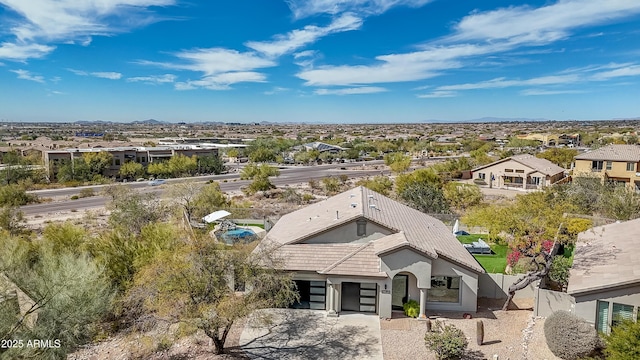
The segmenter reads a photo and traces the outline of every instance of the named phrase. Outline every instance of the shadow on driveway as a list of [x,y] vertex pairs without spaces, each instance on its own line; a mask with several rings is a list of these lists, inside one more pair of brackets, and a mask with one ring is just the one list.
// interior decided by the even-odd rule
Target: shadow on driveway
[[379,320],[376,315],[353,314],[346,314],[336,318],[327,318],[325,311],[282,309],[271,309],[257,312],[253,314],[245,326],[240,339],[240,345],[247,356],[258,359],[382,359]]

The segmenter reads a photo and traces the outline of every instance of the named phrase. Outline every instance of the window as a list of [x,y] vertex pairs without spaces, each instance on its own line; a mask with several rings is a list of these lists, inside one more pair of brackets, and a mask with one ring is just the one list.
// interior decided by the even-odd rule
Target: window
[[625,320],[633,320],[633,313],[634,307],[630,305],[621,304],[613,303],[612,322],[612,326],[616,326],[619,323]]
[[519,169],[521,170],[516,170],[516,173],[524,173],[524,170],[523,170]]
[[513,172],[513,169],[505,169],[505,172]]
[[626,169],[626,171],[633,172],[635,171],[635,163],[631,162],[627,162]]
[[592,171],[601,171],[603,168],[603,161],[592,161]]
[[485,173],[478,173],[478,178],[484,180],[486,179],[486,177]]
[[432,302],[441,302],[458,303],[460,300],[460,289],[461,277],[433,276],[431,279],[431,288],[427,292],[427,301]]
[[609,306],[609,302],[603,301],[598,301],[597,304],[596,328],[597,331],[603,333],[608,333],[608,326]]
[[607,161],[606,164],[606,170],[611,170],[612,168],[612,161]]
[[115,158],[114,161],[114,165],[117,166],[121,165],[121,160],[119,158]]

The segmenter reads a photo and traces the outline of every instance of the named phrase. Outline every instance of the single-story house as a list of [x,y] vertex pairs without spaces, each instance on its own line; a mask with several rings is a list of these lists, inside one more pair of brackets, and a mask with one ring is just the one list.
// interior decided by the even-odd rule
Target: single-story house
[[567,292],[574,298],[572,312],[591,323],[601,332],[608,333],[611,326],[621,319],[627,319],[637,321],[640,317],[640,264],[638,257],[640,246],[640,239],[637,234],[640,229],[640,219],[616,223],[596,227],[579,234],[570,275]]
[[424,317],[429,310],[440,311],[445,310],[475,312],[477,308],[478,276],[485,271],[441,221],[361,186],[347,191],[283,216],[274,226],[259,246],[276,247],[282,259],[284,269],[293,272],[301,297],[295,307],[326,310],[331,314],[347,311],[377,313],[382,319],[391,317],[392,309],[401,310],[404,303],[412,299],[420,303],[420,316]]
[[301,150],[307,151],[316,150],[322,153],[323,152],[337,153],[345,150],[345,148],[335,145],[325,143],[316,141],[316,142],[307,143],[297,146],[293,148],[294,150],[303,151]]
[[490,164],[484,165],[472,170],[472,177],[475,183],[485,184],[491,187],[506,188],[539,189],[543,187],[552,185],[565,177],[565,169],[545,159],[540,158],[527,154],[520,154],[496,161]]

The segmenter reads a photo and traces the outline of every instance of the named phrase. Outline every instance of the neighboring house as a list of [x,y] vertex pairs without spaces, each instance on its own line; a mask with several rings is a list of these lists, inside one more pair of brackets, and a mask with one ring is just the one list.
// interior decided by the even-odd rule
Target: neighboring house
[[164,161],[179,154],[189,157],[194,156],[218,155],[218,147],[212,146],[182,145],[166,145],[168,146],[150,147],[125,147],[103,148],[79,148],[47,151],[43,153],[45,166],[48,172],[50,177],[55,177],[61,162],[74,160],[82,157],[84,153],[108,151],[113,157],[112,164],[105,172],[104,176],[118,176],[119,170],[122,164],[129,161],[134,161],[145,166],[153,162]]
[[574,146],[579,145],[580,141],[580,134],[545,134],[535,133],[533,134],[517,135],[517,139],[527,140],[531,140],[540,141],[542,145],[547,146],[569,145]]
[[475,312],[477,308],[478,276],[485,271],[441,221],[363,187],[357,187],[284,216],[276,223],[257,249],[276,247],[282,258],[284,269],[293,272],[301,297],[295,307],[328,310],[330,314],[345,311],[377,313],[382,319],[391,317],[392,309],[400,309],[409,300],[416,300],[420,305],[420,316],[424,317],[426,312],[447,310]]
[[490,187],[506,188],[539,189],[553,184],[565,178],[565,169],[545,159],[540,158],[527,154],[520,154],[485,165],[472,170],[472,177],[476,183],[484,183]]
[[640,162],[640,146],[636,145],[610,145],[578,155],[575,158],[575,163],[573,171],[573,176],[595,176],[607,181],[623,184],[635,190],[640,190],[640,169],[637,167]]
[[324,152],[337,153],[346,149],[336,145],[333,145],[321,142],[311,142],[294,147],[294,150],[302,150],[307,151],[316,150],[321,153]]
[[637,232],[640,227],[640,219],[596,227],[579,234],[570,275],[567,293],[574,297],[574,303],[572,312],[594,325],[598,331],[608,333],[611,326],[621,319],[626,319],[636,321],[640,318],[640,263],[638,259],[638,250],[640,246],[640,239]]

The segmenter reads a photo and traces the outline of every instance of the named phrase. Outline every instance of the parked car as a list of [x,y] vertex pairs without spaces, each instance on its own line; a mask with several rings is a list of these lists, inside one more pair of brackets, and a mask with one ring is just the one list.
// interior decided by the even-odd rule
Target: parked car
[[166,180],[162,179],[153,179],[155,180],[151,180],[148,184],[151,186],[157,186],[161,185],[166,184]]
[[463,230],[459,230],[461,231],[458,231],[454,233],[456,236],[465,235],[469,235],[471,234]]

